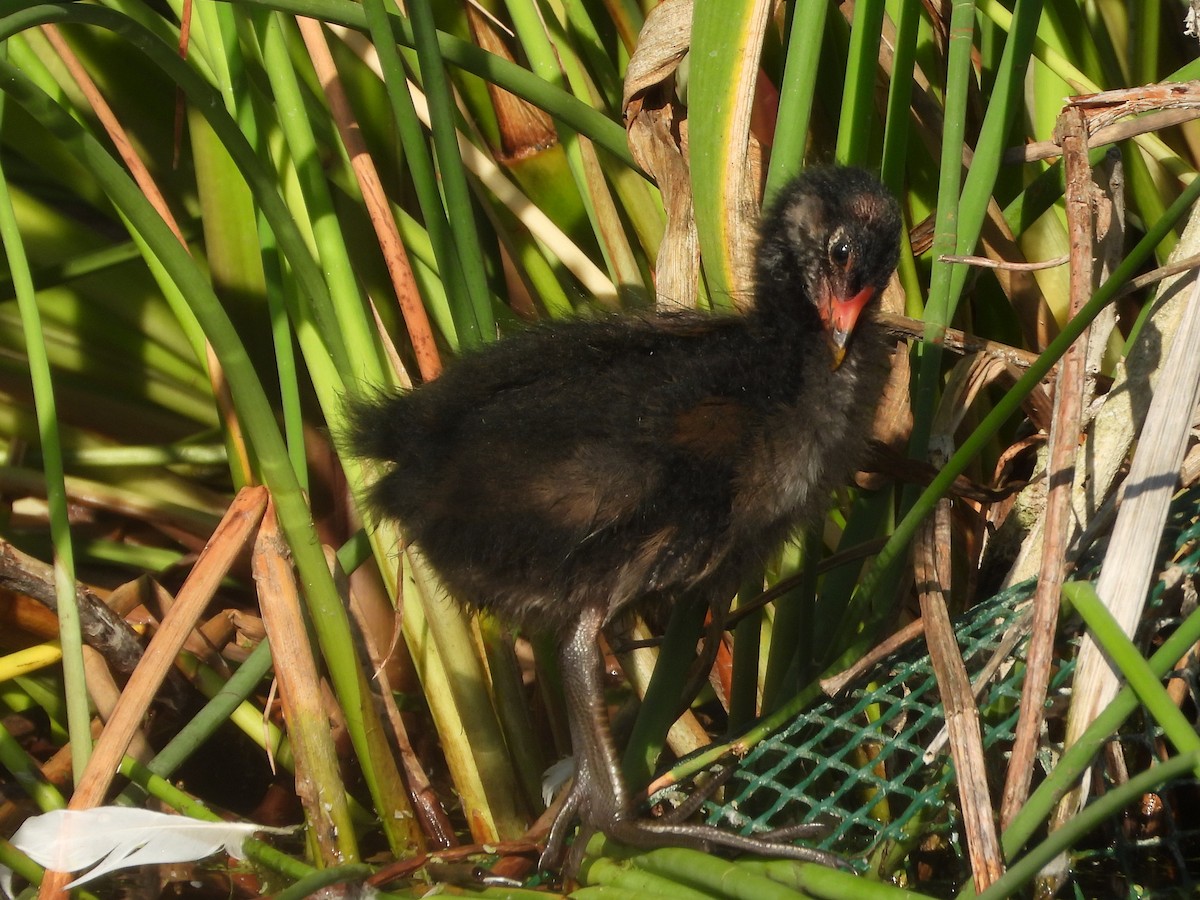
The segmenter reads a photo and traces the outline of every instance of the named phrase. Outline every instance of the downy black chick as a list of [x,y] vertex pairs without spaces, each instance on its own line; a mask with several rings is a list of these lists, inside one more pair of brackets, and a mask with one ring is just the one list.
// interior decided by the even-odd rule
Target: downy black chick
[[455,598],[530,632],[550,632],[560,639],[560,662],[577,765],[573,791],[553,830],[543,862],[555,862],[573,818],[635,846],[713,846],[829,862],[829,855],[777,841],[748,838],[710,827],[638,818],[632,809],[611,737],[601,687],[600,630],[620,612],[638,604],[697,598],[724,604],[795,529],[813,524],[862,458],[886,374],[887,340],[870,321],[873,304],[897,265],[901,220],[897,203],[874,177],[858,169],[824,168],[806,171],[782,191],[760,226],[754,307],[743,316],[672,313],[540,326],[457,359],[439,379],[422,387],[361,403],[352,411],[352,451],[392,464],[369,492],[375,513],[395,519],[424,552]]

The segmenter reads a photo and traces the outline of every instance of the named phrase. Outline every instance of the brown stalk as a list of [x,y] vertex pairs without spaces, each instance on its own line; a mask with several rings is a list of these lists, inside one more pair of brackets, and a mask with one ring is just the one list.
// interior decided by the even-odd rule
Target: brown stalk
[[[1009,665],[1014,651],[1027,634],[1032,623],[1032,608],[1030,604],[1022,613],[1018,619],[1009,626],[1001,640],[992,651],[988,659],[978,671],[972,682],[973,696],[977,702],[986,692],[1000,671]],[[924,749],[923,758],[926,764],[932,765],[948,739],[947,728],[943,728]]]
[[331,113],[350,160],[387,267],[422,377],[427,382],[440,375],[442,366],[431,326],[416,286],[401,238],[377,169],[363,139],[358,123],[335,66],[321,23],[315,19],[296,17],[300,31],[329,104]]
[[271,647],[274,668],[295,764],[295,787],[310,828],[309,832],[326,866],[357,860],[359,856],[347,803],[347,791],[341,778],[337,753],[333,743],[319,675],[301,609],[301,602],[285,541],[280,534],[273,506],[268,505],[254,548],[252,566],[264,624]]
[[[1082,414],[1086,336],[1072,345],[1060,362],[1050,438],[1049,479],[1044,528],[1044,546],[1036,592],[1019,719],[1001,804],[1001,822],[1005,828],[1027,800],[1042,724],[1052,665],[1061,587],[1067,569],[1066,552],[1071,530],[1071,499]],[[1062,146],[1066,171],[1066,203],[1070,249],[1070,311],[1074,317],[1090,296],[1093,285],[1093,224],[1091,196],[1094,189],[1088,159],[1087,127],[1082,110],[1069,106],[1060,117],[1055,134]]]
[[[183,650],[193,655],[228,678],[231,672],[215,646],[205,633],[207,623],[194,629],[185,642]],[[155,607],[160,611],[156,621],[150,608],[143,606],[142,611],[149,621],[157,627],[158,622],[164,619],[176,602],[175,598],[157,582],[145,576],[135,583],[147,602],[152,601]],[[228,617],[224,616],[225,621],[228,622]]]
[[933,516],[926,519],[921,528],[914,566],[927,642],[942,701],[957,778],[959,794],[976,892],[983,892],[1003,874],[1004,864],[992,811],[978,710],[973,691],[958,645],[946,602],[950,577],[951,502],[944,498],[938,502]]
[[[83,649],[83,656],[87,693],[102,721],[108,721],[112,717],[121,694],[121,689],[107,667],[103,658],[97,651],[85,645]],[[153,757],[154,751],[140,727],[133,735],[127,754],[140,762],[146,763]]]
[[395,701],[395,691],[389,670],[389,658],[399,640],[403,605],[399,602],[394,613],[395,625],[390,633],[391,641],[382,645],[378,637],[389,633],[372,624],[371,612],[362,595],[368,591],[377,593],[385,590],[377,577],[367,581],[370,575],[363,566],[357,573],[357,590],[337,563],[336,554],[326,547],[326,557],[340,592],[349,598],[349,609],[365,645],[374,673],[386,718],[395,740],[410,801],[422,827],[423,834],[440,849],[458,845],[453,826],[424,769],[411,742],[406,724]]

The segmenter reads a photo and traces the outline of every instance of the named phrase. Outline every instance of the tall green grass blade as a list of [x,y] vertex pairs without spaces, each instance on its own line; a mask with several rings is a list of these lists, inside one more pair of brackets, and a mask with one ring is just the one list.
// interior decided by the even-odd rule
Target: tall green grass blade
[[[264,63],[279,113],[278,120],[286,139],[288,163],[280,163],[285,169],[289,163],[295,166],[300,197],[292,201],[294,217],[311,227],[311,250],[318,260],[328,288],[329,306],[323,312],[331,318],[336,333],[324,336],[348,382],[351,372],[382,381],[383,375],[371,335],[373,331],[335,209],[303,92],[299,73],[295,69],[287,44],[300,41],[293,24],[279,13],[262,17],[257,27]],[[318,318],[322,311],[316,305],[317,298],[310,298]],[[314,77],[311,72],[304,72],[304,77]]]
[[495,324],[485,270],[484,257],[479,241],[474,210],[469,193],[455,126],[455,107],[443,66],[432,13],[427,0],[409,0],[408,7],[416,51],[428,103],[438,172],[460,267],[465,296],[449,293],[459,338],[465,347],[473,347],[495,338]]
[[788,5],[787,54],[780,91],[779,107],[774,142],[764,194],[765,201],[769,203],[781,187],[797,174],[803,163],[816,87],[818,66],[829,5],[821,2]]
[[975,8],[974,0],[955,0],[951,5],[944,119],[939,170],[937,210],[932,252],[933,260],[923,339],[916,347],[918,361],[917,374],[913,389],[913,425],[909,448],[910,457],[925,458],[941,381],[942,342],[953,313],[956,299],[953,295],[952,265],[941,261],[941,256],[953,254],[958,243],[963,165],[963,152],[968,101],[972,78],[972,60]]
[[[385,85],[392,108],[393,122],[398,132],[404,154],[404,161],[415,189],[433,256],[445,291],[447,309],[471,309],[471,299],[459,259],[459,253],[437,182],[428,146],[409,92],[402,61],[393,41],[385,0],[365,0],[363,5],[373,44],[376,48]],[[460,344],[453,314],[434,319],[442,325],[443,333],[452,348],[457,349]],[[412,243],[406,236],[406,249]]]
[[[637,259],[629,243],[594,148],[581,143],[579,133],[556,121],[555,129],[566,156],[567,163],[613,283],[645,305],[649,299],[645,294],[643,278]],[[535,72],[555,87],[568,87],[574,96],[594,100],[594,91],[578,63],[573,46],[554,20],[544,19],[535,0],[509,0],[506,4],[522,46]]]
[[[624,129],[608,117],[527,70],[458,38],[439,32],[437,36],[440,53],[445,61],[486,79],[550,113],[553,117],[594,141],[631,168],[638,168],[628,149]],[[238,0],[240,4],[260,6],[315,18],[367,32],[368,28],[363,8],[350,0]],[[413,47],[414,37],[407,21],[393,14],[391,19],[393,35],[399,43],[407,47]]]
[[623,755],[622,764],[624,775],[631,785],[643,785],[650,780],[654,765],[664,747],[667,732],[677,717],[679,700],[685,685],[703,623],[702,616],[707,604],[675,603],[659,652],[659,661],[655,666]]
[[67,801],[56,787],[47,780],[36,760],[30,755],[4,726],[0,724],[0,765],[11,775],[14,785],[20,788],[42,812],[66,808]]
[[878,139],[874,126],[876,119],[874,98],[879,56],[879,45],[885,11],[885,0],[861,0],[855,4],[844,92],[842,100],[842,117],[839,125],[835,157],[841,164],[865,166],[871,158],[873,153],[873,141]]
[[[38,424],[51,536],[54,547],[54,577],[73,776],[78,782],[91,756],[90,711],[82,651],[82,631],[76,595],[75,564],[61,447],[57,426],[58,415],[50,365],[46,352],[39,310],[21,232],[15,217],[4,167],[0,164],[0,236],[17,296],[24,333]],[[0,123],[3,123],[7,101],[0,96]],[[0,44],[0,60],[7,64],[7,54]]]
[[706,111],[704,115],[689,119],[689,146],[694,212],[705,276],[715,306],[728,309],[741,298],[734,292],[745,286],[748,271],[737,271],[744,260],[747,234],[740,232],[748,218],[742,205],[748,192],[748,135],[749,117],[745,105],[752,95],[758,52],[767,7],[761,2],[744,3],[739,0],[713,0],[695,7],[692,28],[691,58],[705,62],[691,67],[688,89],[688,107]]
[[884,128],[881,171],[881,180],[898,197],[903,196],[903,178],[908,146],[910,138],[909,117],[912,89],[912,79],[905,76],[912,71],[916,60],[916,48],[919,35],[920,11],[918,4],[900,2],[897,22],[891,81],[889,86]]
[[761,680],[762,714],[773,712],[802,687],[802,668],[810,665],[815,657],[814,652],[819,645],[816,639],[821,611],[816,602],[817,568],[814,562],[821,553],[821,540],[808,533],[803,541],[788,544],[781,555],[780,580],[799,574],[803,576],[801,584],[779,597],[775,602],[765,669]]
[[[971,254],[976,247],[999,174],[1005,142],[1021,110],[1026,75],[1042,10],[1042,0],[1018,0],[1014,8],[1012,20],[972,158],[964,183],[958,222],[959,229],[954,253]],[[953,314],[968,276],[967,266],[950,266],[950,274],[948,323]]]

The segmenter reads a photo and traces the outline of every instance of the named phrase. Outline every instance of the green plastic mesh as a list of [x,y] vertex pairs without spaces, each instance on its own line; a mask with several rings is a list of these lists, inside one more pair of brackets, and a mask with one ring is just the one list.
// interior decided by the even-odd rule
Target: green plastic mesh
[[[704,807],[709,823],[750,834],[814,821],[829,829],[815,846],[834,851],[864,867],[902,865],[924,890],[952,892],[969,876],[951,758],[944,742],[929,762],[926,749],[946,724],[925,642],[918,639],[883,661],[854,687],[815,706],[754,747],[743,760],[718,801]],[[1158,794],[1164,809],[1141,822],[1134,815],[1115,820],[1086,847],[1077,848],[1072,858],[1078,896],[1145,896],[1148,887],[1190,893],[1200,884],[1200,783],[1181,780]],[[993,798],[1003,783],[1016,720],[1024,670],[1024,641],[978,700]],[[1034,583],[1028,581],[982,602],[955,623],[959,644],[972,680],[1028,605]],[[1172,583],[1189,580],[1200,566],[1200,491],[1190,491],[1177,500],[1164,538],[1162,571],[1170,570]],[[1062,643],[1066,655],[1053,670],[1047,716],[1050,739],[1039,755],[1034,783],[1052,766],[1069,693],[1075,643]],[[1133,715],[1119,736],[1132,773],[1141,770],[1161,752],[1156,731],[1143,715]],[[1179,597],[1164,603],[1164,579],[1157,580],[1138,639],[1144,652],[1178,622]],[[1188,675],[1185,711],[1194,718],[1198,706],[1196,680]],[[931,886],[912,868],[923,861],[938,880]],[[1093,564],[1087,577],[1095,577],[1099,567]]]

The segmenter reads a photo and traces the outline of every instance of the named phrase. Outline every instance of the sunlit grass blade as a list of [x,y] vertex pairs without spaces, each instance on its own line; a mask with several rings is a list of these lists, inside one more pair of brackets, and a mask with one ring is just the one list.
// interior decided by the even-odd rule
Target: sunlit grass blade
[[879,45],[885,10],[883,0],[870,0],[855,4],[844,93],[842,99],[842,118],[839,125],[835,155],[839,162],[850,165],[865,165],[873,158],[874,146],[880,137],[875,127],[875,88],[879,57]]
[[768,4],[763,2],[745,3],[722,0],[697,5],[693,14],[691,56],[705,62],[690,68],[688,99],[690,108],[706,110],[705,115],[690,119],[689,152],[694,209],[705,279],[716,308],[730,309],[745,305],[751,275],[750,248],[740,236],[754,233],[758,190],[751,180],[750,111],[758,72],[757,59],[768,17]]
[[474,208],[469,195],[466,176],[459,150],[455,122],[455,109],[442,61],[431,9],[426,0],[415,0],[407,5],[431,121],[434,153],[438,163],[438,173],[453,237],[465,295],[450,294],[452,304],[459,304],[455,310],[459,339],[465,347],[477,346],[494,338],[495,322],[485,273],[484,258],[474,223]]
[[[74,777],[78,780],[86,767],[91,753],[90,713],[82,653],[82,633],[75,592],[75,564],[61,447],[57,430],[57,411],[49,361],[46,354],[35,292],[22,239],[8,193],[6,175],[0,166],[0,241],[4,246],[20,309],[39,428],[39,434],[54,553],[54,570],[63,671],[66,687],[68,726],[70,734]],[[0,121],[9,102],[0,96]],[[0,60],[7,56],[0,49]]]

